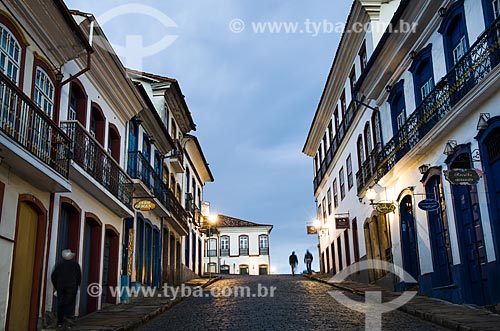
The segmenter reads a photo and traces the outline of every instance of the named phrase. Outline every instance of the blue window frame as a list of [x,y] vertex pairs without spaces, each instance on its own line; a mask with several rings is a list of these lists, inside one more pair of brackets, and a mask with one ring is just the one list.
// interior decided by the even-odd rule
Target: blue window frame
[[500,0],[482,0],[484,18],[485,20],[485,24],[487,28],[500,16]]
[[151,159],[151,144],[147,134],[145,132],[143,135],[143,146],[142,153],[145,159],[149,162]]
[[404,91],[404,80],[400,80],[391,90],[391,92],[389,96],[388,101],[390,105],[392,122],[393,135],[395,136],[399,131],[404,124],[406,120],[406,112],[405,108],[406,108],[405,102]]
[[465,54],[469,48],[469,42],[467,32],[463,0],[459,0],[449,7],[438,31],[443,36],[446,64],[448,72],[452,69]]
[[434,78],[432,56],[432,44],[429,45],[422,49],[415,57],[409,70],[413,75],[414,88],[415,94],[416,107],[418,107],[427,96],[434,88]]

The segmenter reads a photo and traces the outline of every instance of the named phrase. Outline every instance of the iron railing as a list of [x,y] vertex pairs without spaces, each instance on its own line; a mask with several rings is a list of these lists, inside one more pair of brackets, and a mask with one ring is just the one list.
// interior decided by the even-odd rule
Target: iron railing
[[69,169],[69,156],[71,140],[35,103],[23,93],[21,89],[12,82],[7,76],[0,72],[0,130],[6,135],[12,139],[43,163],[64,177],[68,179]]
[[220,249],[220,256],[229,256],[229,249]]
[[205,256],[210,257],[216,257],[217,255],[217,250],[215,249],[210,249],[208,250],[207,251],[207,255]]
[[249,254],[249,249],[247,248],[239,248],[239,255],[244,256],[248,256]]
[[130,209],[132,209],[132,196],[133,188],[131,179],[110,154],[108,154],[98,141],[77,121],[61,121],[61,127],[72,140],[72,159],[77,164],[87,173],[91,176],[109,192],[121,202]]
[[343,141],[346,135],[346,133],[350,127],[352,123],[358,108],[356,102],[352,100],[349,105],[344,117],[336,130],[336,133],[331,142],[330,146],[325,155],[325,158],[323,159],[314,179],[314,191],[316,191],[319,186],[332,162],[335,155],[340,145]]
[[267,247],[260,247],[259,250],[259,255],[269,255],[269,248]]
[[[497,19],[477,40],[457,64],[450,70],[448,74],[437,83],[435,88],[416,109],[397,133],[382,149],[375,157],[376,164],[375,171],[369,176],[364,177],[358,184],[358,193],[363,191],[372,180],[376,181],[387,173],[439,123],[450,111],[460,101],[491,72],[497,67],[500,61],[500,19]],[[363,169],[366,163],[373,161],[369,159],[363,165]]]
[[128,161],[127,172],[132,178],[141,180],[161,203],[173,214],[175,218],[185,223],[187,222],[187,213],[180,203],[175,197],[173,193],[168,186],[161,178],[153,168],[141,152],[137,151],[133,151],[128,153]]

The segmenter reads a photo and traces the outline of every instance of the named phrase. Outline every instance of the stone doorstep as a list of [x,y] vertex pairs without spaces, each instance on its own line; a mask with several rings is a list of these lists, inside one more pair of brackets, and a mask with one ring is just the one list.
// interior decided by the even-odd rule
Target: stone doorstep
[[[423,296],[415,296],[409,303],[397,309],[399,310],[450,329],[461,331],[485,331],[494,330],[498,331],[500,328],[500,316],[482,308],[465,305],[460,305],[451,303],[437,299]],[[345,282],[341,284],[329,282],[323,278],[307,275],[306,277],[352,293],[357,295],[364,296],[363,291],[376,290],[381,290],[378,287],[351,282]],[[394,292],[384,291],[384,298],[389,298],[398,295]]]
[[[126,331],[134,329],[169,309],[184,299],[183,297],[179,297],[174,300],[163,298],[142,298],[130,303],[116,305],[111,305],[104,308],[104,310],[97,311],[83,317],[75,320],[73,326],[67,330],[76,331]],[[194,282],[195,286],[204,288],[219,280],[222,277],[215,277],[203,282],[202,280],[184,284],[191,287]],[[62,329],[45,328],[41,331],[54,331]]]

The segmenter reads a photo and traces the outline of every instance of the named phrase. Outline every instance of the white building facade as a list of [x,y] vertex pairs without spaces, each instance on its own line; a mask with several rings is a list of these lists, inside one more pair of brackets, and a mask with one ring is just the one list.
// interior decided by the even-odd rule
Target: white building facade
[[[417,279],[420,293],[450,301],[473,303],[482,305],[500,302],[500,289],[494,279],[499,267],[498,225],[500,221],[499,205],[499,119],[499,84],[498,1],[480,0],[440,1],[354,1],[347,25],[347,30],[361,23],[373,27],[401,27],[402,22],[413,24],[408,32],[389,28],[383,32],[344,33],[304,148],[304,153],[314,158],[314,187],[319,219],[323,222],[320,241],[322,271],[335,273],[354,262],[365,259],[385,260],[402,267]],[[374,282],[399,290],[409,285],[380,269],[358,275],[359,280]],[[349,229],[337,228],[335,218],[349,217]]]
[[[62,0],[1,2],[0,7],[0,59],[0,192],[0,330],[35,330],[48,323],[56,310],[56,299],[49,274],[61,259],[61,251],[70,247],[82,269],[82,283],[76,299],[75,316],[81,316],[100,309],[105,305],[119,303],[129,298],[112,296],[109,288],[145,285],[157,286],[165,282],[177,283],[202,273],[202,243],[199,220],[199,211],[205,183],[214,181],[197,138],[187,133],[195,127],[177,82],[171,79],[155,79],[173,85],[160,87],[154,96],[149,89],[151,78],[144,82],[126,71],[92,14],[68,10]],[[157,206],[150,210],[136,210],[138,201],[151,201]],[[103,292],[91,296],[86,287],[97,283]]]
[[257,275],[266,275],[270,273],[270,243],[269,238],[273,225],[259,224],[223,215],[218,215],[216,223],[207,229],[205,239],[205,255],[204,260],[205,274],[215,273],[228,274]]

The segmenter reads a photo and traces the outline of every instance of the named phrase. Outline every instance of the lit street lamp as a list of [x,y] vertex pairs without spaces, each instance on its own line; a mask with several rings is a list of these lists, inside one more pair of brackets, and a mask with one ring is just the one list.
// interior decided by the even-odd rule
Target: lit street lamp
[[[209,272],[209,279],[211,279],[212,271],[212,266],[211,262],[212,252],[210,248],[210,244],[212,235],[212,226],[213,226],[217,223],[218,215],[216,214],[212,214],[208,217],[209,225],[209,230],[208,234],[209,240],[208,246],[209,258],[209,262],[208,266]],[[215,251],[216,253],[217,251],[217,242],[216,240]]]

